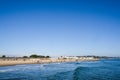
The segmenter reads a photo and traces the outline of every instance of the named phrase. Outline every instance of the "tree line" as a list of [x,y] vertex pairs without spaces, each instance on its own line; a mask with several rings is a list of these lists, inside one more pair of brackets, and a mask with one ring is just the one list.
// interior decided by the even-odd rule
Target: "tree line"
[[[50,56],[46,56],[34,54],[33,54],[29,56],[24,56],[19,58],[50,58]],[[10,58],[5,56],[7,55],[2,55],[1,58]]]

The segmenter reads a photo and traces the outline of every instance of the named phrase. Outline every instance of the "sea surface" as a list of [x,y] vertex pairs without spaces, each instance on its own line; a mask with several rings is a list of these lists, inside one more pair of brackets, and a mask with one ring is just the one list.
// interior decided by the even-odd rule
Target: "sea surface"
[[105,60],[107,59],[103,59],[99,61],[89,62],[70,62],[58,63],[42,64],[34,64],[22,65],[10,66],[0,67],[0,80],[120,80],[120,59],[111,59]]

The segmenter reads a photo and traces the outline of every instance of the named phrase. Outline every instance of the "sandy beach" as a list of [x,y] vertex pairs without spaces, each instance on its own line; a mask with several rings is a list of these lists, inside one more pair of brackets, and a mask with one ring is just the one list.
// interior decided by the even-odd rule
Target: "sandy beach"
[[77,59],[71,58],[67,59],[59,58],[13,58],[9,59],[7,58],[4,58],[0,59],[0,66],[10,66],[14,65],[27,64],[38,64],[49,63],[62,62],[68,62],[81,61],[95,61],[100,59],[96,58],[81,58]]

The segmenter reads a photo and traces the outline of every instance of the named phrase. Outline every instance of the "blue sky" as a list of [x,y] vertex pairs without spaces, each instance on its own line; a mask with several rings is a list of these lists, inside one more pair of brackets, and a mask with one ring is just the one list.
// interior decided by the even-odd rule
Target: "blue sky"
[[89,55],[110,56],[120,56],[120,4],[119,6],[120,2],[119,0],[38,0],[0,0],[0,55],[4,54],[10,56],[20,56],[33,54],[37,54],[55,56],[62,56],[60,55],[66,56],[70,55],[74,56],[83,55]]

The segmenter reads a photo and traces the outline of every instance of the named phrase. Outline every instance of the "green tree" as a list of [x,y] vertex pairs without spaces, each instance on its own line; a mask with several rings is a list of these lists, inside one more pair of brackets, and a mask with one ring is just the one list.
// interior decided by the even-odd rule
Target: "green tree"
[[2,58],[6,58],[6,55],[2,55]]
[[46,58],[50,58],[50,56],[46,56]]
[[30,55],[30,58],[38,58],[38,55],[34,54]]
[[23,58],[28,58],[28,56],[23,56]]
[[31,57],[29,58],[50,58],[50,56],[46,56],[33,54],[29,56]]

